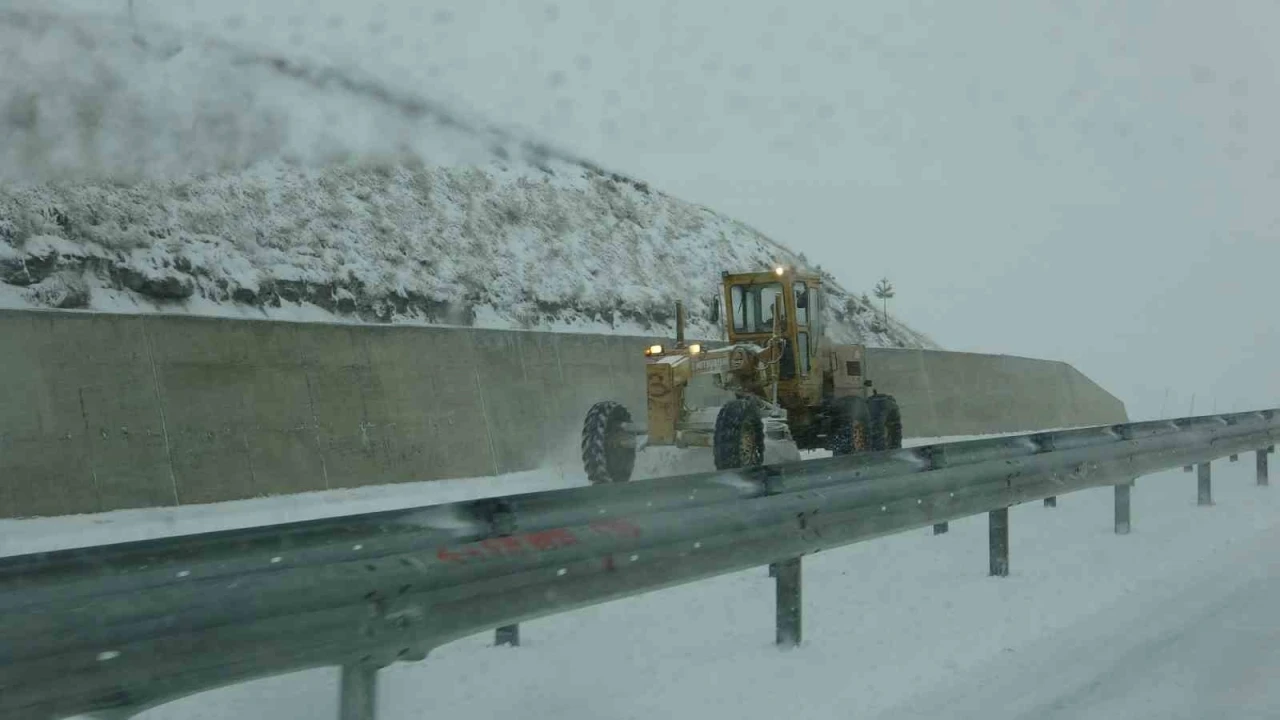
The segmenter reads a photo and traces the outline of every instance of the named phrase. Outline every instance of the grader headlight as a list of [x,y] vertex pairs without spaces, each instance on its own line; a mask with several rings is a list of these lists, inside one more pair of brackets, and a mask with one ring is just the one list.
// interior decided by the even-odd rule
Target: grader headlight
[[647,348],[645,353],[647,356],[660,355],[662,354],[664,349],[662,345],[656,344]]
[[689,353],[692,355],[697,355],[701,353],[702,349],[700,344],[694,343],[689,346]]

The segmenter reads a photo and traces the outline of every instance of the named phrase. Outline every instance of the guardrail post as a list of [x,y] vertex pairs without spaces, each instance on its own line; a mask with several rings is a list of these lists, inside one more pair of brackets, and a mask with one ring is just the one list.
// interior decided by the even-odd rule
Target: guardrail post
[[1008,508],[989,511],[989,532],[990,576],[1005,577],[1009,575],[1009,541],[1008,534],[1009,522],[1008,518],[1009,512]]
[[495,646],[504,646],[519,647],[520,643],[519,626],[517,623],[496,628],[495,633]]
[[[935,469],[940,469],[946,467],[948,463],[946,458],[945,451],[939,447],[935,446],[926,451],[930,465]],[[945,534],[949,531],[949,525],[946,521],[933,524],[933,533],[935,536]]]
[[1058,497],[1054,496],[1044,498],[1043,505],[1048,508],[1056,508],[1057,504],[1057,498]]
[[1268,473],[1268,450],[1261,449],[1256,452],[1256,477],[1258,486],[1266,486],[1269,484]]
[[1203,506],[1209,506],[1213,504],[1211,490],[1211,466],[1210,462],[1203,462],[1198,465],[1198,505]]
[[341,670],[341,679],[339,720],[376,720],[376,695],[378,667],[364,663],[350,665],[344,665]]
[[1115,506],[1114,510],[1115,524],[1114,532],[1118,535],[1126,535],[1130,533],[1131,526],[1130,515],[1131,483],[1114,485]]
[[801,641],[801,599],[801,558],[797,557],[775,564],[776,574],[776,644],[780,647],[797,647]]
[[[503,537],[509,536],[515,529],[515,520],[511,510],[505,503],[500,502],[497,506],[492,509],[489,519],[490,525],[495,533]],[[520,642],[519,624],[513,624],[497,627],[495,631],[495,647],[507,646],[519,648]]]

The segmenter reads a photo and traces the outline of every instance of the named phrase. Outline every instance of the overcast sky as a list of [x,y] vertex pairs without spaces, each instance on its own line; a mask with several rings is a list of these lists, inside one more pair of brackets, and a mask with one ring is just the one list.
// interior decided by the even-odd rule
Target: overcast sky
[[[868,289],[883,274],[895,281],[897,314],[948,348],[1068,360],[1126,401],[1134,418],[1188,412],[1194,395],[1196,412],[1280,405],[1280,336],[1273,319],[1274,279],[1280,264],[1280,49],[1280,11],[1274,2],[1056,2],[649,0],[645,2],[497,0],[271,0],[134,0],[138,15],[303,54],[352,63],[387,80],[519,128],[671,192],[742,219],[822,264],[850,287]],[[79,7],[124,8],[127,0],[64,0]]]

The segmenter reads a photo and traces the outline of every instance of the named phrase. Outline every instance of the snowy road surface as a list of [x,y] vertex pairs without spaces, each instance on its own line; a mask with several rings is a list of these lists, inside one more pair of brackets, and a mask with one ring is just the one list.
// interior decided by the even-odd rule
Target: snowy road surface
[[[1275,648],[1280,620],[1280,572],[1270,556],[1280,545],[1280,488],[1256,488],[1250,462],[1214,464],[1215,507],[1195,506],[1195,476],[1176,471],[1141,478],[1133,492],[1133,535],[1113,536],[1110,488],[1063,496],[1055,510],[1031,503],[1011,510],[1011,577],[986,578],[986,521],[982,516],[954,522],[950,534],[935,537],[923,529],[805,558],[804,645],[786,653],[773,648],[773,587],[763,567],[524,623],[521,648],[494,648],[488,633],[439,647],[425,662],[393,666],[380,674],[380,720],[503,718],[739,720],[797,718],[1244,718],[1280,716],[1280,699],[1267,685],[1280,679]],[[346,491],[348,500],[268,499],[233,506],[116,513],[107,516],[0,522],[0,554],[95,541],[159,535],[246,521],[231,516],[290,519],[423,501],[422,488],[396,488],[399,497],[374,498],[375,488]],[[320,669],[265,679],[175,701],[139,716],[144,720],[310,720],[336,717],[336,670]],[[486,489],[507,491],[572,481],[523,476],[481,481]],[[473,491],[448,484],[437,486],[454,500]]]
[[884,718],[959,718],[1048,720],[1154,718],[1191,720],[1205,718],[1274,718],[1280,716],[1280,560],[1280,530],[1271,529],[1237,549],[1229,549],[1202,564],[1205,570],[1188,581],[1160,583],[1046,637],[1026,649],[964,674],[948,687],[886,713]]

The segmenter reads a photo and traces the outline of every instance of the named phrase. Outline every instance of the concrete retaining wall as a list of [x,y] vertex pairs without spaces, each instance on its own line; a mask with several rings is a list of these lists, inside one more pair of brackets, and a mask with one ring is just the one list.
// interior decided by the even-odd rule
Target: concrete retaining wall
[[[578,472],[572,451],[584,411],[597,399],[615,398],[643,413],[643,348],[650,338],[459,329],[298,324],[168,316],[131,316],[4,310],[0,314],[0,517],[71,514],[135,507],[199,503],[354,486],[512,472],[555,462]],[[874,350],[867,361],[880,389],[900,396],[909,435],[970,434],[1123,421],[1123,405],[1066,364],[1017,358],[934,352]]]
[[918,437],[982,434],[1126,422],[1127,416],[1123,403],[1067,363],[1000,355],[896,349],[867,348],[866,368],[878,391],[894,395],[899,401],[908,435]]

